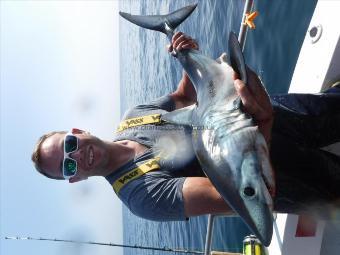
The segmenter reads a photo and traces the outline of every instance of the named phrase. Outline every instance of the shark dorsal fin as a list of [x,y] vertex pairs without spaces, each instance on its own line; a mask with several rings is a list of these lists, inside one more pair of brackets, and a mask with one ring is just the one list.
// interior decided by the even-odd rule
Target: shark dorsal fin
[[193,124],[192,121],[192,115],[193,111],[196,107],[196,105],[194,104],[189,106],[188,106],[174,111],[163,114],[162,113],[161,119],[167,122],[173,123],[174,124],[178,124],[191,126]]
[[228,44],[229,46],[229,50],[230,64],[234,70],[239,76],[240,79],[246,84],[247,84],[247,76],[246,67],[243,54],[239,43],[235,33],[230,31]]

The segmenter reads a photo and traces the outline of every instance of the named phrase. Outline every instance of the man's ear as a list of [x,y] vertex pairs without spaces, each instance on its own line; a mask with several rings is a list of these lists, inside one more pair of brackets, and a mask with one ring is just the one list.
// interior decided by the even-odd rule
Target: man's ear
[[71,131],[73,135],[74,134],[79,134],[86,133],[86,131],[80,129],[74,128],[73,127]]
[[75,177],[71,177],[69,180],[69,183],[73,183],[78,182],[84,180],[88,179],[86,178],[88,177],[83,177],[73,176]]
[[73,133],[71,134],[85,134],[90,135],[90,132],[75,128],[72,128],[71,132]]

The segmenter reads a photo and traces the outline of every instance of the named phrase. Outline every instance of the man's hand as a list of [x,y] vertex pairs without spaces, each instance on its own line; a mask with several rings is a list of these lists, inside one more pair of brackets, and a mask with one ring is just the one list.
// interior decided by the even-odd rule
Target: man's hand
[[199,46],[197,42],[189,36],[185,34],[182,32],[178,32],[173,35],[171,44],[167,46],[169,52],[170,52],[174,51],[172,50],[179,51],[183,49],[194,49],[198,50],[199,48]]
[[248,84],[246,85],[238,78],[236,72],[234,75],[234,85],[237,92],[240,95],[245,111],[253,116],[259,127],[260,131],[263,135],[267,142],[268,146],[270,146],[271,136],[271,130],[273,122],[273,109],[268,95],[261,81],[257,75],[251,69],[247,68]]

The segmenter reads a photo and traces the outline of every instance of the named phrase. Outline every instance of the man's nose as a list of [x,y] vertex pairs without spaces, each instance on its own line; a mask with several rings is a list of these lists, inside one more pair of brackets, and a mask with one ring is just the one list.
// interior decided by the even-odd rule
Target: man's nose
[[71,153],[70,152],[70,157],[77,161],[78,163],[82,161],[83,159],[83,153],[82,149],[79,149],[75,151]]

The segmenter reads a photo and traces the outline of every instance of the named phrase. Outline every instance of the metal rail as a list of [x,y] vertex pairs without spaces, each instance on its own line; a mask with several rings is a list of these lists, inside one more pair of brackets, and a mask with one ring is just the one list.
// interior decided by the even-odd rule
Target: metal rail
[[[244,7],[239,33],[238,40],[240,44],[242,51],[244,50],[244,47],[246,39],[248,28],[249,27],[245,24],[246,18],[246,14],[248,14],[251,12],[253,5],[253,0],[246,0]],[[204,255],[210,255],[211,251],[211,245],[213,234],[213,228],[214,220],[216,215],[210,214],[209,213],[208,219],[207,232],[206,236],[205,249]]]
[[245,14],[249,14],[251,12],[253,5],[253,0],[246,0],[244,7],[242,18],[241,22],[240,27],[239,33],[238,40],[241,46],[242,52],[244,49],[244,47],[246,39],[248,28],[248,27],[245,23],[247,15]]

